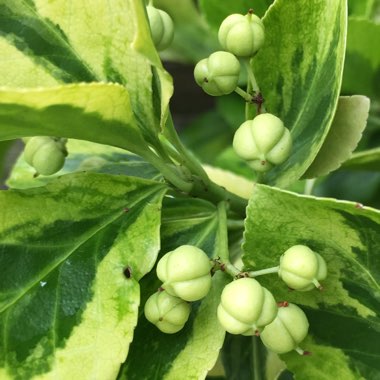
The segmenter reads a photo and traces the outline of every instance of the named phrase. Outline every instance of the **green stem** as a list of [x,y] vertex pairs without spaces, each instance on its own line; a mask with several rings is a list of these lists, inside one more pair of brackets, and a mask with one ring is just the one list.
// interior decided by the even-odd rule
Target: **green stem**
[[253,348],[252,346],[253,354],[253,361],[252,366],[253,364],[254,379],[257,380],[261,380],[262,378],[260,370],[260,367],[259,362],[260,364],[259,346],[258,337],[254,336],[252,336],[253,342]]
[[243,229],[244,227],[244,220],[236,220],[228,219],[227,222],[227,226],[229,230],[234,230]]
[[164,162],[164,161],[150,150],[147,150],[139,154],[144,158],[160,171],[165,178],[167,180],[180,190],[186,193],[190,193],[193,187],[193,183],[189,181],[184,180],[179,174],[178,170]]
[[[252,90],[255,96],[256,95],[260,93],[260,89],[256,80],[250,61],[250,58],[246,58],[248,59],[243,59],[243,64],[245,67],[248,77],[248,85],[247,87],[252,89]],[[265,113],[266,111],[265,107],[262,103],[261,106],[261,113]]]
[[206,200],[210,201],[212,203],[216,204],[222,201],[226,201],[229,205],[230,210],[235,211],[240,217],[245,217],[245,212],[247,205],[247,200],[244,199],[234,194],[229,192],[224,188],[216,184],[209,180],[206,183],[201,180],[194,178],[194,185],[190,193],[192,196]]
[[252,103],[252,96],[248,93],[240,88],[241,87],[236,87],[234,91],[243,98],[246,102],[251,103]]
[[305,195],[312,195],[313,190],[316,180],[315,178],[311,179],[307,179],[305,183],[304,192]]
[[269,274],[276,273],[279,271],[279,266],[275,266],[277,267],[273,267],[260,270],[256,271],[253,271],[247,272],[247,275],[250,277],[257,277],[257,276]]
[[228,244],[227,214],[226,210],[227,206],[226,202],[222,200],[217,206],[218,221],[217,242],[217,251],[219,259],[220,266],[223,271],[229,274],[233,277],[236,277],[240,272],[230,261],[229,255]]
[[177,150],[182,156],[183,164],[189,168],[189,170],[206,182],[209,181],[208,175],[207,174],[200,163],[194,155],[190,152],[187,149],[182,143],[175,129],[171,114],[169,113],[166,124],[165,128],[165,132],[167,132],[168,138],[170,142]]

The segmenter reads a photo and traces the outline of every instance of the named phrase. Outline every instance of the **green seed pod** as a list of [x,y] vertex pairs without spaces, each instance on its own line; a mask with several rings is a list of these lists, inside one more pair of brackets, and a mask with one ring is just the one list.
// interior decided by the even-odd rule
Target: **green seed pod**
[[307,336],[309,325],[306,315],[299,307],[293,304],[289,303],[287,307],[279,307],[277,315],[273,322],[267,325],[261,333],[260,337],[264,345],[270,350],[276,353],[281,354],[296,350],[299,352],[304,352],[298,348],[299,343]]
[[327,275],[327,267],[324,259],[317,253],[316,253],[306,246],[302,245],[295,245],[287,250],[280,258],[280,264],[278,274],[279,276],[290,288],[301,291],[305,291],[313,289],[314,287],[321,288],[319,281],[325,279]]
[[171,43],[173,39],[174,35],[174,27],[173,22],[170,16],[164,11],[156,8],[152,6],[148,5],[146,8],[151,30],[152,38],[157,50],[163,50],[167,48]]
[[230,94],[236,89],[238,82],[240,70],[240,64],[237,58],[232,54],[227,52],[219,51],[212,54],[208,57],[198,62],[194,70],[194,77],[197,84],[208,94],[212,96],[218,96]]
[[146,318],[160,330],[165,333],[172,334],[181,330],[184,326],[189,317],[191,310],[190,304],[177,297],[172,296],[164,291],[159,291],[149,297],[149,298],[145,304],[144,311]]
[[38,173],[44,175],[51,175],[59,171],[63,167],[67,153],[65,146],[66,140],[51,137],[37,136],[29,139],[25,147],[24,154],[24,158],[27,163],[35,168]]
[[200,249],[194,246],[184,245],[164,255],[160,260],[157,266],[157,276],[163,283],[162,287],[170,294],[187,301],[196,301],[206,296],[210,289],[211,285],[211,264],[207,255]]
[[266,325],[272,322],[276,316],[278,308],[275,300],[272,294],[265,288],[260,285],[259,282],[252,278],[241,278],[230,283],[224,288],[221,297],[221,301],[218,307],[217,313],[219,321],[225,330],[232,334],[254,335]]
[[269,113],[257,115],[253,120],[246,121],[239,127],[235,133],[233,141],[233,147],[236,153],[242,158],[248,161],[250,166],[255,170],[261,172],[268,171],[275,165],[281,164],[289,157],[292,146],[292,141],[290,133],[279,118]]
[[228,51],[239,57],[252,57],[261,47],[264,44],[265,34],[264,26],[260,18],[250,12],[247,15],[233,14],[227,17],[222,23],[219,29],[218,36],[219,41],[223,48]]

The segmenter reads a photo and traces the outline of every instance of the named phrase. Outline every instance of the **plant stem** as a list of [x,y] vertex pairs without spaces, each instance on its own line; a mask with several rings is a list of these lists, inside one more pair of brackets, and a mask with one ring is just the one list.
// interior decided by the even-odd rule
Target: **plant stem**
[[277,273],[279,269],[279,266],[275,266],[277,267],[273,267],[260,270],[256,271],[253,271],[247,272],[247,275],[250,277],[256,277],[262,275],[270,274],[275,273]]
[[243,229],[244,227],[244,220],[227,219],[227,226],[229,230],[234,230]]
[[[251,61],[248,57],[247,59],[243,59],[243,64],[245,67],[248,77],[248,84],[247,88],[251,88],[255,96],[259,94],[261,94],[260,89],[257,82],[250,62]],[[264,113],[266,112],[265,107],[261,102],[258,107],[258,113]],[[255,102],[255,98],[253,96],[253,102]]]
[[151,150],[147,150],[139,154],[144,158],[160,171],[165,178],[177,188],[183,192],[190,193],[193,187],[193,183],[189,181],[184,180],[179,174],[178,170],[175,169],[175,167],[169,165],[163,161]]
[[218,221],[217,242],[217,251],[219,259],[218,260],[221,270],[229,274],[233,277],[235,277],[241,272],[235,266],[231,264],[229,256],[228,243],[227,215],[226,209],[227,205],[225,201],[221,201],[217,206]]
[[316,180],[315,178],[311,179],[307,179],[305,183],[304,192],[305,195],[312,195],[312,193]]
[[253,99],[251,95],[239,87],[236,87],[234,91],[243,98],[246,102],[251,103]]
[[204,199],[216,204],[222,201],[227,201],[230,210],[235,212],[241,217],[245,217],[245,212],[247,205],[247,200],[244,199],[234,194],[229,192],[224,188],[214,183],[208,179],[206,183],[198,178],[194,178],[194,185],[189,194],[195,197]]
[[194,155],[186,149],[179,137],[175,129],[171,114],[169,113],[165,128],[164,135],[168,137],[169,142],[173,145],[182,156],[183,164],[189,168],[189,170],[206,182],[209,181],[208,175],[205,171],[202,166]]

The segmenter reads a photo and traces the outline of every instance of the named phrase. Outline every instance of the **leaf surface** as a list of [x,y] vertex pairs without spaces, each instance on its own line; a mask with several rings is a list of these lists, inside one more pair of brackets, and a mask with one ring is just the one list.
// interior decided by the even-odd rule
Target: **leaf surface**
[[250,200],[247,214],[243,261],[247,268],[260,269],[277,266],[282,253],[293,245],[304,244],[320,254],[327,261],[328,277],[323,281],[324,291],[315,290],[307,292],[291,292],[276,274],[258,277],[259,281],[273,292],[278,301],[286,300],[300,305],[307,314],[310,324],[310,339],[300,345],[305,349],[316,353],[308,357],[301,357],[295,352],[283,356],[289,367],[300,378],[316,379],[327,378],[332,372],[335,378],[373,378],[374,373],[379,373],[380,351],[377,343],[380,337],[380,312],[379,291],[380,287],[379,254],[380,212],[351,202],[303,196],[257,184]]
[[115,82],[126,86],[129,93],[132,107],[137,122],[147,138],[153,139],[159,129],[160,121],[167,114],[167,104],[172,93],[171,79],[163,69],[152,41],[143,2],[138,0],[118,0],[112,1],[100,0],[94,3],[83,0],[69,1],[63,0],[52,1],[46,0],[0,0],[0,48],[3,53],[0,58],[0,84],[13,87],[55,86],[64,83],[93,82]]
[[123,85],[115,84],[94,83],[88,84],[81,84],[73,84],[50,88],[25,89],[0,89],[0,123],[2,127],[0,131],[0,140],[6,140],[28,136],[55,136],[81,139],[115,146],[137,152],[142,152],[147,147],[136,124],[131,107],[129,94]]
[[321,0],[312,2],[305,0],[286,1],[278,0],[270,7],[263,20],[266,28],[266,42],[253,61],[254,69],[258,84],[264,97],[267,111],[281,118],[287,128],[291,130],[293,141],[293,150],[289,159],[269,172],[266,179],[267,183],[285,187],[301,177],[317,155],[327,135],[335,113],[340,90],[345,48],[346,22],[346,0],[339,0],[328,2]]
[[357,95],[350,97],[340,97],[338,105],[333,122],[326,138],[321,148],[311,165],[303,176],[303,178],[313,178],[325,175],[339,168],[345,161],[349,159],[359,142],[366,126],[369,113],[370,101],[367,97]]
[[137,319],[139,300],[139,289],[138,280],[152,268],[160,246],[159,233],[162,197],[166,189],[162,184],[140,179],[91,173],[64,176],[45,187],[26,190],[11,190],[0,192],[0,202],[2,206],[0,237],[0,267],[2,271],[0,278],[0,379],[26,379],[114,378],[126,357]]

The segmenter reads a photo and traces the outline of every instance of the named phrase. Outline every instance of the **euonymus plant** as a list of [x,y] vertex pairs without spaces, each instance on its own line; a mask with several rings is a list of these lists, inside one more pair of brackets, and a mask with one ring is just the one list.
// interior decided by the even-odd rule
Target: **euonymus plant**
[[[7,179],[8,190],[0,191],[0,379],[220,379],[365,379],[378,379],[380,370],[379,286],[380,272],[380,211],[360,203],[324,197],[332,172],[342,166],[355,170],[380,171],[380,154],[366,134],[359,153],[354,153],[368,120],[372,133],[379,128],[379,88],[373,85],[380,68],[380,52],[370,44],[380,35],[375,0],[314,0],[155,1],[131,0],[0,0],[0,139],[7,148],[6,141],[22,139],[24,148]],[[177,132],[169,103],[177,84],[163,66],[161,59],[191,63],[198,90],[214,98],[217,110],[182,134]]]

